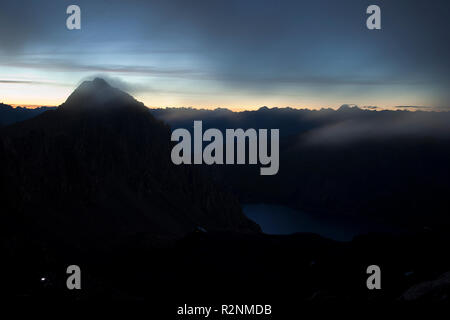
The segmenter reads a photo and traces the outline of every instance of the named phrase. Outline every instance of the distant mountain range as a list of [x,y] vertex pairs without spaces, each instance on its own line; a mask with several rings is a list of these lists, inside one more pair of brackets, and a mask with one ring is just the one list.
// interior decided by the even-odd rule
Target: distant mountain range
[[285,205],[311,213],[354,223],[355,220],[362,219],[364,223],[381,223],[411,230],[426,228],[450,228],[450,199],[447,195],[450,189],[450,112],[371,111],[345,105],[337,110],[327,109],[314,111],[285,108],[261,108],[256,111],[232,112],[226,109],[200,110],[186,108],[152,109],[152,114],[176,128],[192,129],[193,120],[202,120],[204,130],[211,128],[257,128],[280,128],[280,169],[277,175],[269,177],[259,177],[257,166],[204,166],[205,170],[224,186],[235,193],[243,203],[269,203]]
[[46,111],[51,110],[56,108],[54,107],[40,107],[32,109],[31,108],[19,107],[13,108],[12,106],[0,103],[0,126],[3,126],[22,121],[32,118]]

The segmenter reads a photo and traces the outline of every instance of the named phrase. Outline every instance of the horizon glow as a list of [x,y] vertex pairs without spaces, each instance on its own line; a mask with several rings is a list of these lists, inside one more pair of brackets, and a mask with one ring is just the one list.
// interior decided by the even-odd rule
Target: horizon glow
[[[188,107],[214,109],[219,107],[237,111],[258,109],[263,106],[316,109],[337,108],[344,104],[392,109],[398,106],[419,106],[444,109],[450,107],[450,76],[448,19],[443,19],[450,6],[448,2],[439,0],[431,5],[419,0],[382,3],[382,30],[366,30],[366,4],[356,0],[346,0],[338,4],[330,0],[262,2],[252,0],[221,3],[199,1],[189,5],[180,0],[173,0],[163,4],[158,1],[140,2],[135,0],[125,3],[115,0],[78,1],[82,16],[81,30],[67,30],[65,25],[67,1],[56,3],[46,0],[35,4],[20,0],[4,5],[0,14],[0,102],[12,105],[59,106],[83,80],[101,76],[112,85],[129,93],[149,107]],[[421,16],[425,9],[429,14]]]

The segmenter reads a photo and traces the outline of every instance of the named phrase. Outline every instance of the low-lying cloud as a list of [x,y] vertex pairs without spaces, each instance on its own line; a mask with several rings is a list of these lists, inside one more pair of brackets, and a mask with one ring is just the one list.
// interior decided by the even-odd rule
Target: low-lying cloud
[[356,117],[336,122],[319,127],[312,130],[306,134],[305,144],[336,144],[349,143],[372,139],[386,139],[400,137],[423,137],[450,138],[450,112],[424,112],[390,111],[382,111],[386,114],[376,114],[380,112],[372,111],[373,115],[364,117]]

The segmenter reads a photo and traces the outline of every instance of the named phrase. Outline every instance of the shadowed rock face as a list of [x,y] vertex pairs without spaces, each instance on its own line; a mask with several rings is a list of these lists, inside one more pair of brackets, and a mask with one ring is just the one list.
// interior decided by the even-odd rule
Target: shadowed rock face
[[157,236],[178,237],[200,226],[208,230],[225,230],[243,232],[258,232],[259,227],[244,216],[238,203],[232,196],[217,189],[211,181],[195,171],[193,167],[176,167],[170,160],[170,129],[162,122],[155,119],[144,105],[129,95],[108,85],[104,80],[96,79],[81,84],[58,110],[48,111],[34,118],[2,129],[0,141],[0,199],[6,233],[25,233],[32,232],[35,237],[51,240],[58,239],[74,245],[89,244],[103,245],[129,234],[144,232]]

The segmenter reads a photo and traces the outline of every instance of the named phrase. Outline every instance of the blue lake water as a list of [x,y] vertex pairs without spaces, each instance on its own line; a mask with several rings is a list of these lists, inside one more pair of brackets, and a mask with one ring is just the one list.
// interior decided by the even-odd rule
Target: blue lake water
[[353,220],[349,221],[326,219],[317,217],[317,215],[311,214],[279,205],[257,204],[247,204],[243,206],[243,210],[246,216],[260,225],[264,233],[271,234],[290,234],[298,232],[302,232],[315,233],[327,238],[342,241],[350,241],[354,236],[364,234],[371,232],[393,232],[390,228],[372,223]]

